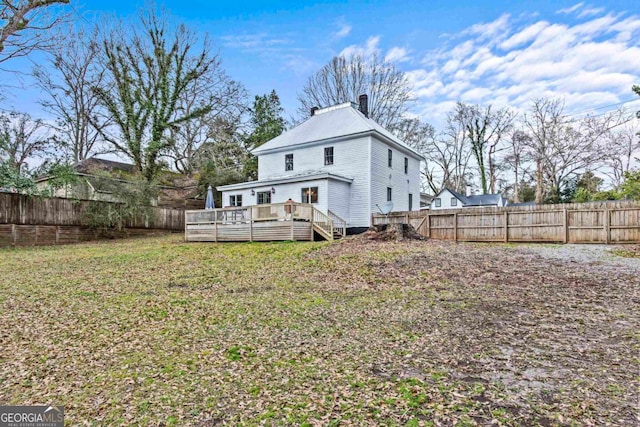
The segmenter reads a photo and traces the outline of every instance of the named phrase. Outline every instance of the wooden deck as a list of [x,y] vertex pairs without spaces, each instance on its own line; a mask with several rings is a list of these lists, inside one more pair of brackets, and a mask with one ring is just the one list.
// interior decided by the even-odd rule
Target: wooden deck
[[327,240],[344,236],[346,223],[333,215],[329,216],[316,209],[313,205],[293,202],[250,206],[246,207],[185,211],[185,241],[192,242],[197,241],[218,242],[263,241],[314,241],[314,232]]

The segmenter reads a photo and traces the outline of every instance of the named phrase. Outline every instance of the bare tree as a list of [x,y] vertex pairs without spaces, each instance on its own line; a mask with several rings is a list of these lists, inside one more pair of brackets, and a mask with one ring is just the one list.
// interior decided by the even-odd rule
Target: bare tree
[[529,145],[529,149],[536,164],[536,202],[541,203],[547,195],[551,201],[557,202],[560,198],[561,189],[570,176],[585,170],[594,170],[600,167],[607,158],[608,148],[604,146],[609,131],[623,122],[623,118],[619,112],[608,113],[603,115],[569,120],[563,114],[563,103],[558,100],[540,99],[535,101],[529,114],[525,115],[524,122],[532,138]]
[[53,46],[51,34],[47,31],[64,21],[68,16],[53,13],[50,7],[56,4],[60,5],[69,4],[70,0],[0,0],[0,64],[16,57],[25,56],[36,50],[49,48]]
[[394,129],[397,135],[405,139],[409,145],[425,157],[426,162],[422,171],[423,185],[427,191],[436,194],[446,187],[463,193],[472,176],[469,170],[469,164],[472,153],[465,141],[465,131],[463,126],[453,113],[449,113],[447,117],[447,124],[444,131],[438,134],[432,125],[420,123],[417,119],[402,122],[400,127]]
[[640,152],[640,127],[632,118],[630,120],[610,135],[609,140],[606,163],[607,167],[606,174],[612,179],[613,183],[616,188],[620,186],[624,180],[625,173],[630,171],[634,159]]
[[192,174],[197,164],[198,153],[203,144],[208,144],[225,137],[220,134],[221,129],[225,128],[224,135],[229,128],[221,125],[221,123],[239,123],[243,114],[246,110],[246,90],[240,83],[232,80],[228,77],[222,68],[220,60],[216,55],[207,73],[202,76],[184,91],[179,101],[176,116],[183,114],[189,115],[193,111],[204,105],[211,105],[211,110],[206,114],[181,123],[170,128],[171,147],[167,154],[176,170],[185,174]]
[[524,116],[524,123],[525,127],[529,132],[531,139],[527,141],[527,145],[532,158],[536,166],[536,196],[535,201],[539,204],[543,203],[545,192],[545,167],[547,159],[551,157],[551,153],[554,142],[560,139],[561,128],[563,123],[563,117],[564,103],[556,99],[551,99],[541,98],[533,101],[530,112]]
[[101,49],[96,28],[90,32],[80,31],[67,38],[65,42],[54,49],[49,60],[51,68],[35,67],[33,73],[38,85],[48,97],[41,101],[42,106],[56,116],[57,130],[56,144],[67,160],[78,162],[94,154],[101,139],[100,131],[109,125],[109,121],[101,122],[94,120],[99,106],[99,101],[93,87],[103,86],[104,69],[97,66],[97,60]]
[[526,148],[531,145],[531,138],[528,134],[521,130],[515,130],[511,135],[508,146],[508,153],[505,157],[505,163],[512,168],[514,173],[513,198],[514,203],[520,203],[520,186],[523,176],[528,173],[527,164],[529,157]]
[[407,111],[411,87],[404,73],[391,64],[385,62],[376,55],[369,58],[359,55],[354,55],[348,58],[342,57],[335,57],[327,64],[309,78],[298,97],[300,104],[298,112],[301,117],[308,117],[311,107],[324,107],[357,100],[359,95],[366,93],[369,97],[369,116],[384,127],[391,128],[397,122],[402,119],[403,114]]
[[132,28],[126,31],[114,29],[103,42],[103,48],[106,85],[94,87],[95,92],[109,119],[113,120],[115,133],[107,128],[100,133],[114,149],[130,158],[148,181],[153,181],[163,164],[163,158],[171,149],[173,143],[168,131],[177,129],[184,123],[206,115],[213,109],[210,99],[199,99],[190,111],[181,111],[180,100],[196,85],[200,78],[208,75],[217,62],[206,39],[200,42],[183,24],[174,29],[168,27],[165,18],[148,13],[142,15],[140,24],[132,24]]
[[36,158],[46,153],[50,144],[47,125],[41,119],[32,119],[30,115],[16,112],[11,112],[7,114],[0,114],[0,160],[8,163],[10,167],[21,173],[27,165],[28,160]]
[[497,153],[505,149],[501,144],[512,127],[515,113],[505,108],[493,112],[491,104],[485,107],[465,104],[458,102],[453,115],[465,128],[465,135],[472,149],[478,168],[483,194],[495,193],[497,177],[499,168],[498,164]]

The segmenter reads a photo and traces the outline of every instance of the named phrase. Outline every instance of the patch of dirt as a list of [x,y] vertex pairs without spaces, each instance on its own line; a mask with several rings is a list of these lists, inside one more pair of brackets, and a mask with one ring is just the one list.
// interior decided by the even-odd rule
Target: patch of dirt
[[418,233],[412,225],[408,224],[383,224],[370,227],[366,232],[352,237],[350,239],[358,241],[376,240],[377,241],[394,241],[398,242],[404,240],[426,240],[426,238]]

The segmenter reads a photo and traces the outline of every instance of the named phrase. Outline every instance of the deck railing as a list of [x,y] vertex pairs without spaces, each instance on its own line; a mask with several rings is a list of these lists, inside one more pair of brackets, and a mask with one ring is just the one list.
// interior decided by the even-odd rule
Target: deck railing
[[316,209],[313,209],[313,225],[318,228],[325,234],[323,237],[333,241],[333,232],[334,228],[333,224],[333,220],[322,212]]
[[346,221],[336,214],[330,210],[328,210],[328,216],[332,219],[334,228],[340,235],[344,237],[346,234]]
[[[304,229],[303,223],[308,223],[309,239],[312,239],[313,228],[326,239],[333,240],[334,225],[333,220],[310,204],[291,202],[258,205],[243,207],[231,207],[207,210],[185,211],[185,239],[190,240],[190,234],[198,233],[210,233],[214,242],[225,233],[228,235],[232,232],[240,240],[244,229],[247,233],[247,240],[254,240],[254,231],[267,235],[267,227],[273,231],[274,240],[283,240],[275,237],[276,229],[281,235],[284,231],[283,226],[292,231],[286,235],[295,241],[296,230]],[[205,238],[200,234],[198,238]]]

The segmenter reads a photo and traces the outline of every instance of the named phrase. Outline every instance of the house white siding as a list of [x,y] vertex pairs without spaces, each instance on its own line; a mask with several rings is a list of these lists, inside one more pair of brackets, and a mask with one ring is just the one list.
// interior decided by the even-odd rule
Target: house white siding
[[[296,175],[310,171],[331,173],[354,179],[350,185],[349,198],[348,217],[342,217],[349,222],[349,227],[369,227],[371,212],[369,208],[370,204],[369,180],[370,164],[370,136],[346,140],[316,144],[309,146],[280,150],[274,153],[266,153],[258,156],[258,179],[262,180]],[[324,147],[333,147],[333,165],[324,165]],[[293,154],[293,171],[285,171],[285,154]],[[338,204],[345,203],[338,200]],[[323,212],[326,212],[326,208],[322,208]],[[298,201],[299,196],[293,199]],[[332,209],[336,214],[341,215]]]
[[347,227],[352,227],[350,220],[351,194],[351,185],[346,182],[334,180],[329,180],[329,185],[328,183],[330,197],[328,207],[328,209],[341,218],[347,221]]
[[[371,177],[371,192],[370,213],[379,212],[378,208],[387,202],[387,188],[391,188],[391,193],[394,211],[404,211],[409,210],[409,194],[413,194],[412,210],[419,210],[420,184],[420,160],[375,138],[371,138],[371,161],[370,165]],[[388,150],[392,151],[392,166],[388,167]],[[405,158],[409,159],[407,172],[405,175]]]
[[327,213],[329,196],[328,195],[329,188],[327,179],[321,179],[292,183],[278,184],[273,186],[257,187],[253,189],[255,194],[251,195],[251,189],[236,190],[224,191],[222,197],[223,207],[230,207],[230,196],[242,194],[242,205],[247,206],[256,205],[258,192],[271,191],[272,187],[276,189],[276,193],[271,193],[271,203],[283,203],[290,199],[296,202],[302,202],[301,194],[302,188],[314,187],[318,187],[318,202],[313,204],[316,208]]
[[[454,209],[464,207],[461,201],[456,199],[455,196],[447,190],[445,189],[432,200],[430,206],[430,210],[449,209]],[[456,200],[456,205],[452,205],[452,199]],[[436,206],[438,198],[440,201],[440,206]]]

